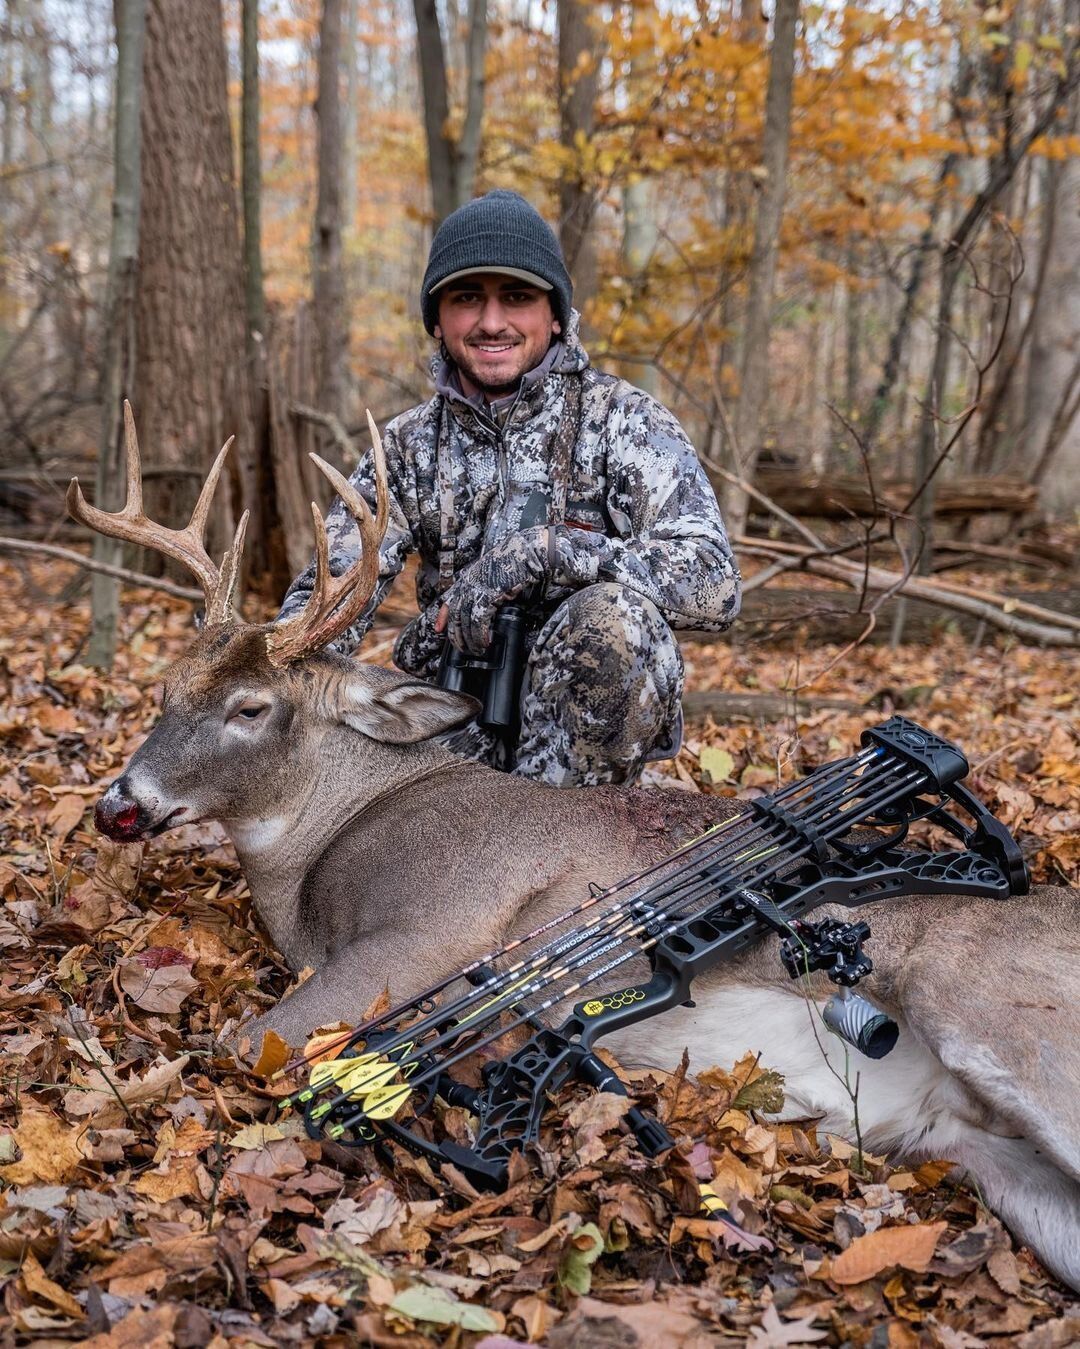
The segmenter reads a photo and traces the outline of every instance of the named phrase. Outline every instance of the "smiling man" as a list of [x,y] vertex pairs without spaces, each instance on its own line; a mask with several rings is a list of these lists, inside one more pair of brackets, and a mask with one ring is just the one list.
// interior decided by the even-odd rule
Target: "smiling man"
[[[635,780],[645,762],[676,753],[681,731],[682,662],[673,629],[723,630],[739,612],[740,582],[713,491],[680,424],[660,403],[624,380],[594,370],[580,342],[571,281],[555,234],[535,209],[516,193],[496,190],[454,211],[435,233],[421,291],[423,325],[440,346],[432,364],[435,396],[389,423],[384,438],[392,510],[382,547],[379,585],[359,620],[336,645],[346,655],[356,649],[409,552],[420,553],[417,594],[420,612],[395,645],[394,662],[408,673],[434,681],[445,642],[478,655],[488,649],[498,609],[510,603],[526,606],[528,656],[521,692],[521,723],[515,751],[475,724],[451,738],[458,751],[561,787]],[[352,562],[360,539],[352,518],[338,501],[327,518],[332,570],[337,575]],[[315,580],[311,566],[289,587],[280,618],[302,606]],[[371,463],[367,457],[351,480],[374,503]]]

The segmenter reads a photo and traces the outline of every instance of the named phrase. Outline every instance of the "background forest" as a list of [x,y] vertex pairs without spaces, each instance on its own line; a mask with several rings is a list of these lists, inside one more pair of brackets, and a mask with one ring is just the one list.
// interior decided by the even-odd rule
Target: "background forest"
[[[1080,496],[1080,146],[1076,0],[806,5],[780,0],[769,15],[748,3],[543,4],[325,1],[116,0],[115,12],[100,0],[6,0],[2,20],[0,173],[0,505],[7,537],[65,536],[59,494],[73,469],[96,479],[99,502],[119,504],[120,399],[131,397],[145,448],[152,513],[179,520],[219,444],[236,434],[228,517],[251,508],[250,579],[271,599],[310,555],[308,500],[324,491],[303,453],[315,445],[346,462],[364,449],[363,406],[380,422],[426,397],[430,344],[419,323],[417,294],[432,228],[455,204],[495,185],[520,189],[559,226],[592,358],[662,397],[682,418],[722,494],[732,534],[744,534],[751,478],[781,507],[849,520],[854,511],[883,525],[895,578],[937,566],[928,539],[991,545],[1042,518],[1074,519]],[[94,663],[109,662],[112,582],[97,578]],[[115,544],[97,541],[98,561],[120,562]]]

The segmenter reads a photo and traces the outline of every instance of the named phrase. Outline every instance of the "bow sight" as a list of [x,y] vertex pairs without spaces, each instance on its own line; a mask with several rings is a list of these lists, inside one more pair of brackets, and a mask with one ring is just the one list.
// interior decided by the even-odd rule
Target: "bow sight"
[[[801,916],[822,905],[856,906],[901,895],[948,893],[1004,898],[1027,891],[1028,872],[1012,835],[959,783],[969,769],[961,750],[903,717],[895,717],[862,734],[863,750],[749,804],[745,813],[717,825],[660,862],[606,890],[594,889],[582,903],[320,1049],[340,1056],[313,1064],[307,1086],[289,1102],[303,1109],[308,1132],[354,1146],[394,1140],[435,1162],[451,1161],[481,1188],[502,1187],[511,1154],[536,1141],[548,1094],[573,1078],[600,1090],[626,1095],[626,1088],[592,1050],[599,1037],[689,1000],[693,979],[774,932],[780,936],[780,957],[792,978],[821,970],[840,990],[824,1013],[828,1026],[861,1051],[877,1058],[893,1047],[898,1029],[884,1013],[850,990],[873,969],[864,949],[870,926],[829,917],[812,923]],[[477,1120],[473,1147],[436,1137],[435,1099],[467,1109]],[[625,1118],[646,1155],[656,1155],[674,1144],[663,1124],[630,1105]],[[901,850],[911,824],[926,820],[957,839],[961,847],[949,851]],[[516,1047],[484,1062],[477,1087],[452,1074],[466,1058],[517,1031]],[[619,986],[619,971],[633,961],[650,968],[644,979]]]

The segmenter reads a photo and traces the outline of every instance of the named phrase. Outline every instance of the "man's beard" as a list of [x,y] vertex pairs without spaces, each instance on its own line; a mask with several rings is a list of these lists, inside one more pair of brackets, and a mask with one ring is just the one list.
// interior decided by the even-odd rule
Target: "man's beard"
[[486,379],[471,360],[463,359],[458,363],[473,385],[488,397],[501,397],[517,392],[525,370],[520,371],[512,380],[493,383]]

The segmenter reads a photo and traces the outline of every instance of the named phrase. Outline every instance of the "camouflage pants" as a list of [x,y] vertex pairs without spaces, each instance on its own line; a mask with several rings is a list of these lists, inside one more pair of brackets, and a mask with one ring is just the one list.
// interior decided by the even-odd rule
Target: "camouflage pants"
[[[578,590],[557,608],[538,633],[528,659],[521,697],[521,723],[514,774],[561,787],[634,782],[647,760],[675,752],[679,736],[683,667],[679,646],[653,602],[617,584],[599,583]],[[467,756],[498,764],[500,748],[492,735],[474,723],[444,738],[449,747]]]

